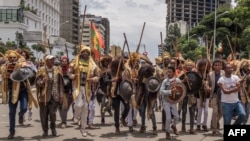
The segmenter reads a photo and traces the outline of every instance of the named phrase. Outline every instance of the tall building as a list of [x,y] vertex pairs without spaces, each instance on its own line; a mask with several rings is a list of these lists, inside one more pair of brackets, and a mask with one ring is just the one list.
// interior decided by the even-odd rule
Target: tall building
[[[58,52],[62,52],[65,53],[65,45],[67,45],[69,53],[69,57],[73,58],[72,57],[73,47],[74,45],[68,42],[64,39],[59,36],[59,28],[62,23],[60,23],[60,9],[59,5],[60,0],[0,0],[0,33],[5,33],[0,35],[0,42],[4,43],[8,42],[12,42],[16,43],[18,48],[18,44],[22,41],[26,43],[30,47],[34,44],[40,43],[49,39],[50,43],[46,42],[48,46],[52,49],[51,53],[54,55],[59,54]],[[44,27],[46,27],[47,31],[47,35],[46,39],[43,39]],[[42,58],[42,54],[37,54],[34,50],[36,58]],[[47,48],[47,55],[50,51]]]
[[[186,31],[196,26],[204,16],[214,11],[215,10],[215,6],[217,6],[217,8],[220,6],[229,6],[229,8],[231,4],[231,0],[166,0],[167,8],[167,15],[166,20],[167,20],[166,24],[167,28],[167,32],[166,32],[168,35],[168,29],[169,25],[178,21],[184,21],[187,23],[183,25],[186,26]],[[214,3],[217,2],[217,4]]]
[[[82,39],[80,39],[84,45],[86,45],[90,47],[92,47],[91,38],[90,25],[90,21],[92,21],[94,22],[96,27],[104,40],[105,44],[105,49],[103,50],[101,50],[101,54],[108,53],[109,53],[109,40],[110,40],[109,21],[107,18],[102,18],[101,16],[97,16],[89,14],[86,14],[85,17],[84,26],[82,35]],[[82,30],[82,22],[81,25],[80,30]],[[82,20],[83,14],[82,16],[81,14],[81,22]]]
[[[59,17],[60,19],[59,13],[60,15],[59,6],[59,0],[5,0],[0,0],[0,8],[1,12],[0,19],[0,31],[3,33],[7,33],[7,34],[1,36],[1,38],[3,42],[16,40],[16,33],[20,33],[25,36],[29,41],[30,42],[34,41],[27,37],[33,37],[34,35],[38,33],[33,31],[40,31],[40,38],[44,38],[42,36],[43,30],[46,25],[47,29],[47,37],[54,35],[59,36]],[[41,41],[44,39],[35,39]],[[8,30],[8,32],[3,31]]]
[[48,38],[51,35],[59,36],[60,18],[60,12],[59,1],[61,0],[24,0],[25,2],[26,7],[28,7],[31,9],[35,10],[37,15],[41,18],[41,22],[37,23],[40,30],[44,30],[43,29],[46,25],[47,29]]
[[104,34],[104,38],[105,40],[104,39],[105,45],[104,54],[108,54],[110,51],[110,23],[108,19],[109,18],[102,18],[102,23],[105,28]]
[[80,21],[79,14],[79,0],[60,0],[60,12],[61,10],[60,19],[60,36],[67,40],[68,41],[76,45],[80,44],[79,43],[79,25]]

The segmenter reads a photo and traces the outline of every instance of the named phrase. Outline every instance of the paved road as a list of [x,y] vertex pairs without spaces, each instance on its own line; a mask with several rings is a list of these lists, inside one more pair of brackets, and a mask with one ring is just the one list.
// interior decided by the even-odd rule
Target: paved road
[[[88,130],[88,137],[82,137],[78,127],[70,119],[72,116],[72,111],[69,112],[68,123],[67,128],[63,129],[60,128],[60,119],[57,115],[57,138],[50,135],[46,138],[42,138],[42,129],[40,124],[39,111],[38,109],[33,109],[33,117],[32,121],[26,121],[23,126],[17,124],[16,129],[16,134],[14,140],[19,141],[23,140],[34,141],[45,141],[43,140],[50,141],[144,141],[148,139],[154,141],[162,141],[166,140],[164,132],[160,130],[161,128],[161,113],[156,111],[156,115],[158,130],[158,135],[152,135],[152,126],[151,121],[147,121],[147,128],[146,133],[138,133],[140,126],[139,124],[136,128],[135,127],[136,131],[132,133],[128,132],[128,127],[121,127],[121,134],[115,134],[115,130],[113,122],[113,118],[106,114],[106,125],[101,125],[100,122],[99,106],[100,105],[96,104],[96,115],[94,121],[95,125],[99,129],[94,129]],[[218,136],[211,136],[211,131],[207,132],[197,132],[194,136],[187,133],[182,133],[178,136],[171,134],[173,141],[219,141],[223,140],[222,134]],[[8,105],[4,105],[0,104],[0,140],[2,141],[7,140],[8,132],[9,128],[8,119]],[[209,109],[209,116],[208,121],[212,120],[211,119],[211,109]],[[181,123],[179,122],[176,129],[181,129]],[[139,114],[137,118],[140,124],[140,119]],[[208,122],[208,127],[210,127],[210,122]],[[223,129],[221,129],[220,133],[223,133]],[[187,122],[189,119],[187,114],[187,116]],[[188,125],[186,129],[189,129]],[[51,134],[50,130],[48,134]],[[18,119],[15,120],[18,121]]]

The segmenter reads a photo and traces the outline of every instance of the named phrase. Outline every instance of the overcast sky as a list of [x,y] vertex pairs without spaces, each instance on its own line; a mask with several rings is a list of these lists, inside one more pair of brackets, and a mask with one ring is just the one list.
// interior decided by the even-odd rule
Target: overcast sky
[[[97,16],[101,16],[109,19],[110,23],[110,45],[118,45],[122,47],[124,40],[123,33],[125,33],[130,47],[131,52],[135,51],[137,46],[139,43],[140,37],[142,30],[144,22],[146,23],[143,35],[141,42],[140,53],[144,53],[144,44],[149,55],[148,56],[152,62],[156,62],[154,60],[158,55],[158,45],[161,43],[160,34],[162,31],[163,39],[164,40],[166,33],[165,34],[166,28],[166,7],[165,0],[81,0],[81,12],[83,15],[85,5],[87,5],[86,13],[92,14]],[[234,4],[235,6],[234,0],[232,0]]]
[[135,51],[137,46],[139,43],[140,37],[142,30],[144,22],[146,23],[145,26],[141,42],[142,46],[140,48],[140,53],[144,53],[144,44],[149,55],[148,56],[153,63],[155,58],[158,56],[158,45],[161,41],[160,36],[160,32],[162,32],[164,40],[165,35],[166,17],[166,7],[165,0],[81,0],[81,12],[83,15],[85,5],[87,5],[86,14],[92,14],[97,16],[101,16],[109,19],[110,23],[110,45],[118,45],[122,47],[124,40],[123,33],[125,33],[128,41],[131,52]]

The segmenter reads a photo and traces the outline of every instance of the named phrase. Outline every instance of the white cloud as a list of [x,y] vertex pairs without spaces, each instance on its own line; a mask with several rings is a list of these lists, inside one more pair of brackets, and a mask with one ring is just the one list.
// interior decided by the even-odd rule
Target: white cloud
[[[143,26],[144,22],[146,23],[143,35],[141,42],[142,46],[144,43],[150,59],[154,62],[154,58],[158,56],[158,44],[160,44],[160,32],[162,32],[164,38],[166,27],[166,7],[165,0],[82,0],[81,3],[81,13],[83,13],[85,5],[87,5],[86,13],[93,14],[97,16],[101,16],[109,19],[110,23],[110,44],[112,45],[114,44],[122,46],[124,41],[123,33],[125,33],[130,47],[131,52],[135,51],[139,41]],[[141,45],[140,50],[141,54],[144,50],[144,49]]]

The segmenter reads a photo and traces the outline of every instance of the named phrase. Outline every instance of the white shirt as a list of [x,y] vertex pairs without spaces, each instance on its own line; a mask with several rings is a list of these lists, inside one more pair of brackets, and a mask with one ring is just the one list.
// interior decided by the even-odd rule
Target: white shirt
[[[239,82],[240,78],[236,75],[231,75],[231,77],[229,78],[224,76],[220,77],[217,83],[219,84],[223,84],[227,90],[228,89],[234,88],[236,87],[236,83]],[[221,91],[221,102],[228,103],[235,103],[239,101],[238,94],[238,92],[231,93],[229,94],[224,94],[222,90]]]

